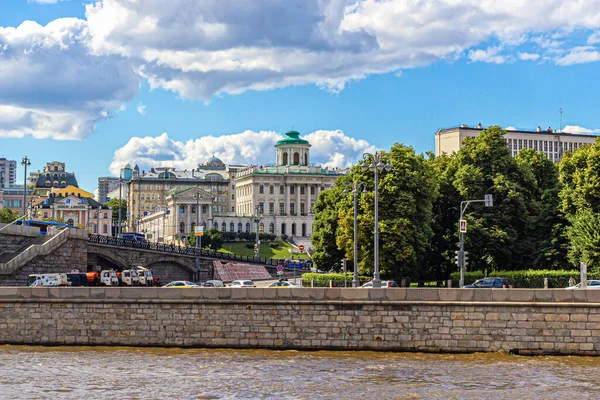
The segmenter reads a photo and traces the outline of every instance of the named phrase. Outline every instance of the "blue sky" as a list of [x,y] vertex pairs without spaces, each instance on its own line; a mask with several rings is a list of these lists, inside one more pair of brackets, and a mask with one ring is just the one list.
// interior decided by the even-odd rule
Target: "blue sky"
[[273,144],[284,131],[295,129],[312,140],[314,161],[342,167],[356,160],[364,150],[387,149],[397,141],[414,147],[418,152],[433,151],[435,130],[464,123],[533,129],[538,125],[559,128],[559,108],[564,108],[563,125],[574,131],[596,133],[599,84],[600,3],[588,0],[586,6],[565,6],[560,1],[548,0],[544,7],[526,0],[509,1],[489,10],[472,0],[466,0],[457,8],[456,3],[443,0],[421,0],[411,9],[402,0],[333,0],[328,3],[305,0],[240,2],[231,0],[231,11],[206,0],[141,0],[139,9],[126,0],[61,1],[51,4],[13,0],[0,2],[0,156],[19,160],[27,154],[36,170],[51,160],[65,161],[85,190],[95,190],[98,177],[114,174],[125,162],[137,162],[142,169],[158,164],[190,169],[214,153],[227,162],[268,164],[274,160]]

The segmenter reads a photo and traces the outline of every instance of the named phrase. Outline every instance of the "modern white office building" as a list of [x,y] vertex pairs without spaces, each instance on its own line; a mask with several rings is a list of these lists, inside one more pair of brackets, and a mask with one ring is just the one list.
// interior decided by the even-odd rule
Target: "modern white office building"
[[[555,131],[548,127],[545,130],[538,126],[537,130],[506,130],[505,139],[513,157],[522,149],[527,148],[542,152],[553,162],[558,162],[563,155],[565,151],[572,151],[584,145],[592,145],[598,136],[593,135],[575,134],[562,131]],[[458,127],[438,130],[435,134],[435,152],[436,156],[443,154],[451,154],[458,151],[462,146],[463,140],[468,137],[477,137],[484,128],[481,124],[471,127],[465,124],[463,124]]]

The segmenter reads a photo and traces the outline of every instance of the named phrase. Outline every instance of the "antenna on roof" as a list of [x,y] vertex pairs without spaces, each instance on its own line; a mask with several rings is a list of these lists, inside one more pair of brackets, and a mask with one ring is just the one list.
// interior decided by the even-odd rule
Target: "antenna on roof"
[[562,134],[563,129],[562,116],[563,112],[563,108],[561,108],[563,107],[559,108],[560,118],[560,128],[559,132],[561,132]]

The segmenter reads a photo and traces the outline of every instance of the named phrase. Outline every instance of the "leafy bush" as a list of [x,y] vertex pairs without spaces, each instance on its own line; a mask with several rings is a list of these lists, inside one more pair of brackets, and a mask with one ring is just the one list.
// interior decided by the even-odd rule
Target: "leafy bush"
[[[302,282],[303,286],[307,287],[311,287],[311,283],[314,279],[314,287],[329,287],[330,282],[331,280],[334,287],[344,287],[344,273],[330,273],[326,274],[312,273],[303,273],[302,276]],[[346,277],[346,282],[349,288],[351,284],[353,277],[353,272],[347,272]],[[365,276],[359,276],[359,281],[362,283],[370,281],[373,277]]]
[[[572,276],[579,282],[580,275],[580,271],[552,270],[521,270],[519,271],[492,271],[486,276],[495,277],[504,277],[512,279],[516,288],[544,288],[544,278],[548,278],[548,288],[563,288],[568,286],[568,279]],[[473,283],[477,279],[485,277],[483,273],[479,272],[465,272],[465,284]],[[451,273],[451,278],[453,282],[453,286],[457,286],[460,279],[460,272]],[[594,272],[588,272],[588,279],[600,279],[600,273]]]

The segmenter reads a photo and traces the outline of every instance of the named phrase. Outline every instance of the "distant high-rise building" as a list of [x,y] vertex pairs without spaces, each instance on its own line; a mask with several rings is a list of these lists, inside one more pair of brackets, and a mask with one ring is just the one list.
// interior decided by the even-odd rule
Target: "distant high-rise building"
[[110,200],[108,194],[118,189],[119,185],[119,178],[115,177],[99,177],[98,180],[98,196],[97,200],[101,203],[104,203]]
[[15,160],[8,160],[5,158],[0,158],[0,187],[5,188],[12,184],[16,183],[16,172],[17,164]]

